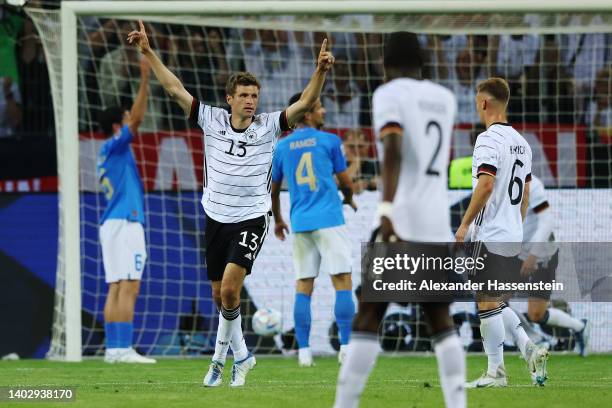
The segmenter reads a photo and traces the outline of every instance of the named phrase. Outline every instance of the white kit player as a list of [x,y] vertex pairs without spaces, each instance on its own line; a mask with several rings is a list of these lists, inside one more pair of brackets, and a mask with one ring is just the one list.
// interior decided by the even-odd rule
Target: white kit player
[[[542,181],[533,175],[530,185],[530,192],[529,205],[523,227],[523,247],[520,258],[523,262],[521,268],[521,275],[525,280],[537,282],[551,282],[555,277],[559,256],[559,248],[555,242],[554,231],[554,217],[551,210]],[[589,325],[586,319],[580,320],[559,309],[549,306],[551,291],[536,291],[529,293],[528,310],[527,316],[530,322],[557,327],[569,329],[574,332],[578,351],[581,356],[586,356],[589,337]]]
[[507,106],[510,94],[507,82],[501,78],[488,78],[477,85],[476,103],[481,122],[486,126],[486,130],[478,136],[474,148],[472,165],[473,195],[456,235],[457,242],[463,242],[472,222],[473,257],[484,260],[484,268],[472,270],[475,275],[472,280],[484,284],[485,290],[477,293],[478,312],[483,345],[488,358],[487,371],[475,381],[468,383],[468,387],[502,387],[508,385],[503,358],[503,345],[506,332],[513,337],[527,363],[535,383],[543,385],[546,378],[546,363],[548,352],[531,341],[525,332],[516,313],[503,302],[513,293],[488,289],[488,283],[496,280],[506,283],[521,282],[519,255],[523,238],[523,221],[529,200],[532,154],[529,144],[507,121]]
[[199,102],[186,90],[178,78],[168,70],[150,47],[143,23],[139,22],[140,30],[129,33],[128,41],[137,45],[143,55],[149,60],[152,70],[166,91],[180,106],[193,123],[197,123],[204,133],[204,185],[202,204],[206,213],[205,245],[208,277],[211,282],[213,298],[220,312],[215,351],[203,384],[212,388],[221,385],[226,356],[231,345],[234,356],[230,386],[239,387],[245,384],[247,374],[256,365],[255,357],[248,350],[243,336],[240,309],[240,294],[245,277],[249,274],[267,233],[271,206],[272,161],[276,143],[281,133],[293,127],[319,98],[326,74],[334,62],[334,56],[326,49],[327,39],[323,41],[315,70],[300,99],[283,111],[256,114],[260,85],[256,77],[247,71],[231,74],[226,86],[226,99],[231,112]]
[[[373,122],[376,135],[384,144],[382,159],[382,201],[379,206],[378,217],[380,228],[376,234],[386,243],[396,239],[406,242],[412,257],[429,243],[442,243],[429,246],[435,256],[446,257],[450,255],[448,244],[452,237],[447,189],[447,167],[450,155],[451,136],[458,105],[454,95],[445,88],[422,78],[421,72],[423,61],[420,44],[415,33],[397,32],[389,35],[385,43],[384,64],[386,83],[376,90],[373,97]],[[335,403],[336,408],[358,407],[360,396],[380,350],[377,333],[388,305],[388,302],[365,302],[360,294],[358,312],[353,323],[353,331],[344,362],[339,375]],[[422,302],[421,306],[424,310],[437,359],[441,384],[446,407],[466,407],[465,376],[465,354],[449,313],[449,303]]]

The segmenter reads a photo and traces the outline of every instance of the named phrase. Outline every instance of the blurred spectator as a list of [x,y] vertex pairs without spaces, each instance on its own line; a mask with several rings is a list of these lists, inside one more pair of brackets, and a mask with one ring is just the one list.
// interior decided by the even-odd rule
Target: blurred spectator
[[467,48],[468,43],[468,39],[466,35],[428,35],[428,48],[432,50],[431,63],[434,68],[432,78],[436,82],[448,87],[456,80],[456,63],[458,54]]
[[[597,74],[612,57],[609,47],[608,38],[605,33],[584,33],[580,34],[569,34],[560,36],[561,52],[561,60],[567,71],[573,76],[575,83],[575,121],[582,124],[585,119],[583,115],[592,96],[595,79]],[[567,24],[571,26],[578,25],[582,22],[591,25],[600,25],[604,24],[600,15],[574,15]]]
[[79,74],[79,105],[80,129],[86,131],[97,131],[98,115],[102,108],[101,98],[99,92],[98,79],[99,66],[102,56],[115,49],[120,43],[118,36],[119,28],[117,19],[104,19],[93,16],[83,16],[78,25],[78,48],[80,69]]
[[21,98],[18,87],[11,77],[5,76],[0,78],[0,84],[2,85],[0,93],[0,138],[10,137],[14,136],[17,128],[20,124],[22,119],[21,102]]
[[16,54],[16,49],[18,34],[21,29],[24,18],[11,12],[8,8],[0,7],[0,77],[10,76],[15,82],[19,82],[18,69]]
[[[324,32],[294,32],[293,34],[296,46],[296,53],[298,60],[297,67],[298,71],[296,72],[299,82],[304,88],[310,80],[313,70],[315,69],[321,45],[324,39],[328,38],[329,34]],[[334,52],[333,44],[328,41],[328,47]]]
[[[229,70],[227,62],[221,29],[214,27],[206,28],[190,27],[183,31],[183,27],[178,27],[174,32],[180,35],[170,35],[166,40],[166,55],[162,56],[166,59],[167,66],[177,74],[188,91],[195,97],[208,105],[220,106],[225,104],[225,87]],[[183,110],[176,104],[171,101],[166,106],[170,129],[186,129],[188,125]]]
[[594,89],[594,98],[590,103],[587,113],[587,124],[591,129],[591,140],[589,152],[589,178],[591,187],[608,187],[612,186],[612,173],[611,169],[612,149],[612,67],[608,67],[597,73]]
[[587,125],[597,128],[608,128],[612,127],[612,66],[599,71],[595,80],[595,91],[587,113]]
[[23,115],[24,119],[21,129],[23,136],[28,137],[34,136],[39,137],[53,137],[55,133],[53,103],[51,95],[51,87],[43,48],[34,24],[30,19],[26,19],[19,37],[19,49],[18,47],[20,77],[23,78],[21,85],[21,94],[23,102]]
[[325,123],[327,128],[356,128],[360,127],[359,119],[360,117],[361,93],[350,72],[348,61],[337,58],[334,65],[331,75],[333,79],[323,95],[322,102],[326,110],[326,114]]
[[600,137],[607,139],[611,136],[612,126],[612,67],[608,67],[598,72],[595,83],[593,99],[590,103],[587,113],[587,125],[597,129]]
[[248,71],[256,75],[261,84],[258,112],[271,112],[284,109],[291,96],[301,88],[300,78],[296,75],[299,71],[298,64],[297,46],[287,31],[263,29],[264,30],[245,30],[244,34],[245,56],[245,66]]
[[379,170],[377,161],[369,157],[370,146],[363,132],[359,129],[350,129],[344,135],[344,148],[348,166],[347,171],[354,184],[355,193],[358,193],[364,190],[376,190],[378,180]]
[[539,101],[537,96],[539,92],[539,70],[537,64],[539,60],[539,37],[535,35],[501,35],[499,41],[499,46],[495,48],[498,56],[493,56],[496,74],[507,80],[510,88],[509,116],[510,122],[537,122],[539,118]]
[[466,49],[458,53],[455,67],[456,77],[451,83],[450,88],[456,96],[458,104],[458,110],[456,119],[457,123],[468,124],[475,124],[479,123],[479,117],[475,105],[475,97],[476,93],[475,88],[478,82],[486,78],[484,71],[481,65],[476,62],[468,49]]
[[556,35],[544,35],[543,54],[541,67],[544,74],[543,81],[543,93],[541,98],[542,104],[546,109],[547,113],[543,121],[555,124],[574,124],[574,82],[572,77],[565,67],[561,66],[560,61],[560,53]]
[[371,97],[374,91],[383,81],[384,74],[383,69],[383,57],[382,53],[383,47],[383,35],[379,33],[360,33],[358,37],[358,59],[355,71],[357,75],[355,79],[361,90],[362,94],[360,123],[364,126],[371,126]]
[[[118,48],[106,54],[100,62],[100,67],[98,77],[98,83],[100,91],[100,96],[103,107],[116,106],[128,107],[137,92],[140,83],[139,70],[139,60],[140,56],[137,48],[127,44],[127,35],[132,29],[131,23],[127,21],[121,21],[117,35],[121,44]],[[156,131],[162,129],[163,111],[162,89],[160,84],[152,78],[150,82],[150,88],[147,111],[139,131],[148,132]],[[155,29],[151,37],[156,38]]]

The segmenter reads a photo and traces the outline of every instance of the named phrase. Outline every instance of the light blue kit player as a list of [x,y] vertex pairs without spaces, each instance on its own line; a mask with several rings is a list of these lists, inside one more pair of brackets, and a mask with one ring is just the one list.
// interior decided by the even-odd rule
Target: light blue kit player
[[104,309],[106,344],[105,361],[109,363],[155,363],[155,360],[138,354],[133,347],[133,324],[134,310],[146,259],[145,239],[143,226],[144,222],[144,200],[143,187],[130,146],[132,139],[144,117],[147,104],[150,67],[144,58],[140,63],[141,77],[140,86],[132,107],[129,112],[117,106],[105,109],[100,116],[100,127],[108,139],[103,145],[99,153],[97,167],[98,177],[107,202],[105,210],[100,221],[101,226],[99,231],[106,281],[109,287]]
[[[353,192],[352,182],[346,171],[347,166],[340,138],[336,135],[318,130],[323,126],[325,111],[318,99],[297,125],[297,129],[290,135],[278,143],[273,160],[272,183],[272,209],[275,220],[275,236],[284,241],[288,227],[282,218],[280,200],[280,191],[283,178],[287,178],[291,205],[290,212],[291,226],[294,234],[293,247],[293,258],[297,284],[294,309],[295,331],[298,344],[299,366],[305,367],[314,366],[309,341],[311,322],[311,298],[315,279],[321,271],[330,275],[336,292],[334,312],[338,328],[341,348],[338,357],[341,364],[345,353],[345,348],[348,344],[355,307],[352,295],[352,280],[351,241],[345,226],[342,205],[347,204],[356,210],[356,206],[352,198]],[[300,93],[291,97],[290,104],[299,99]],[[338,196],[338,186],[344,195],[344,202]]]

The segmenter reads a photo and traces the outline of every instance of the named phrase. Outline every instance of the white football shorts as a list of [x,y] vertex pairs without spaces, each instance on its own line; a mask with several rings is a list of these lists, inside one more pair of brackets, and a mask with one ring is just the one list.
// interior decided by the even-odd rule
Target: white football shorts
[[296,279],[315,278],[319,275],[319,271],[332,275],[352,272],[351,247],[351,241],[344,225],[343,225],[306,232],[295,233],[293,243],[293,258],[294,268],[296,272]]
[[147,257],[145,245],[145,236],[142,224],[119,219],[109,219],[102,224],[99,231],[102,250],[103,262],[105,273],[105,282],[112,283],[124,280],[141,280],[145,264]]

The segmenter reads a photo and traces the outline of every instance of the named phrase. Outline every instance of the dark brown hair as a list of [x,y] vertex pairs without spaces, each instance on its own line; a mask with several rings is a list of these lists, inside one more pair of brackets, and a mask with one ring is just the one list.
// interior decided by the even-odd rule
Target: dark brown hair
[[227,95],[233,96],[236,91],[237,86],[241,85],[244,86],[249,86],[253,85],[260,89],[261,87],[260,83],[253,73],[247,72],[238,72],[231,75],[227,82],[226,87],[226,91]]
[[487,93],[499,102],[503,104],[507,104],[509,99],[510,93],[509,86],[505,79],[497,77],[493,77],[485,80],[477,84],[477,92]]

